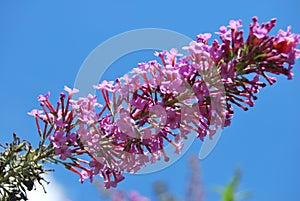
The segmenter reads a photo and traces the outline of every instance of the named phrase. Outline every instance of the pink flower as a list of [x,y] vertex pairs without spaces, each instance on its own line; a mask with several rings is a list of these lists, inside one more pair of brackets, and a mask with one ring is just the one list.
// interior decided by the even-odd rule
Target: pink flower
[[175,146],[176,149],[175,149],[174,153],[176,154],[180,154],[180,152],[184,146],[184,143],[181,141],[179,141]]
[[120,131],[123,135],[120,135],[126,138],[124,139],[128,139],[128,137],[135,138],[139,136],[139,135],[138,131],[137,133],[134,127],[134,120],[129,117],[125,117],[127,118],[123,118],[117,119],[116,123]]
[[68,92],[69,96],[73,96],[72,95],[79,92],[79,90],[75,88],[72,89],[66,86],[64,86],[64,90]]
[[108,81],[104,80],[103,82],[97,85],[94,85],[94,88],[99,90],[103,90],[104,89],[108,91],[113,92],[115,89],[115,87],[113,83],[115,82],[111,81]]
[[226,41],[231,41],[232,37],[231,39],[231,30],[227,30],[227,27],[226,26],[222,26],[219,28],[219,32],[215,32],[215,33],[220,35],[220,37],[223,42]]
[[55,154],[58,155],[61,160],[66,160],[66,158],[71,156],[72,152],[71,151],[68,147],[69,146],[62,145],[64,146],[56,147],[55,150]]
[[82,184],[86,179],[90,178],[90,179],[92,183],[93,178],[92,180],[92,176],[91,173],[85,170],[82,170],[80,173],[80,179],[79,180]]
[[268,30],[264,27],[259,26],[255,26],[254,28],[253,26],[253,34],[259,39],[261,39],[267,36],[268,32]]
[[98,120],[98,116],[96,110],[96,108],[99,108],[103,106],[101,104],[97,102],[97,100],[96,96],[90,94],[86,97],[81,97],[76,101],[73,100],[71,103],[72,107],[75,109],[75,113],[74,116],[78,118],[81,121],[90,124],[97,121]]
[[92,169],[93,174],[95,175],[99,174],[99,173],[104,167],[104,165],[97,160],[92,159],[94,160],[90,161],[89,165]]
[[169,110],[168,112],[167,110],[167,124],[169,124],[170,128],[173,129],[178,128],[180,124],[181,118],[180,113],[173,110]]
[[178,54],[178,49],[174,48],[173,48],[168,52],[166,52],[166,63],[171,66],[174,67],[177,62],[177,58],[178,56],[182,56],[182,54]]
[[191,106],[192,107],[186,106],[182,106],[181,109],[181,113],[182,121],[186,122],[184,123],[188,123],[192,122],[192,120],[196,117],[194,116],[196,112],[197,114],[197,112],[196,108]]
[[140,69],[147,72],[149,70],[150,66],[148,63],[142,62],[140,63],[138,63],[138,69]]
[[155,51],[154,54],[156,56],[162,58],[166,55],[167,51],[163,50],[165,51],[159,52]]
[[206,97],[209,97],[209,91],[206,85],[206,83],[199,81],[197,83],[196,81],[192,87],[193,90],[198,100],[199,105],[202,105],[203,102]]
[[154,105],[150,106],[149,111],[149,117],[148,121],[152,124],[156,126],[158,125],[163,126],[165,126],[167,117],[166,111],[164,107],[163,108],[163,103],[160,102]]
[[144,109],[148,101],[140,97],[135,98],[137,99],[132,99],[130,102],[130,104],[134,106],[138,109],[140,110]]
[[77,137],[78,136],[74,133],[69,133],[71,134],[67,135],[67,141],[75,146],[77,146],[77,141],[76,143]]
[[49,140],[50,139],[52,143],[55,148],[58,148],[64,145],[65,145],[66,141],[67,141],[67,137],[65,136],[64,135],[64,131],[60,130],[56,131],[53,135],[49,136]]
[[221,64],[221,77],[226,80],[229,78],[232,79],[236,78],[237,74],[236,73],[236,68],[234,63],[230,62],[226,63],[228,64]]
[[27,114],[31,116],[36,117],[40,116],[43,112],[42,110],[33,109],[32,111],[27,113]]
[[67,123],[66,125],[65,121],[64,123],[62,119],[54,119],[54,124],[58,127],[64,127],[68,125]]
[[209,39],[211,38],[212,34],[210,33],[206,33],[202,34],[198,34],[196,37],[197,39],[197,43],[198,42],[202,43],[207,44]]
[[[122,181],[123,179],[124,181],[124,177],[121,172],[119,172],[113,171],[108,169],[108,170],[105,171],[105,175],[106,179],[104,182],[106,190],[107,189],[109,189],[111,187],[116,187],[118,183]],[[111,175],[113,176],[114,180],[111,179]]]
[[229,27],[232,29],[236,31],[238,30],[238,28],[242,27],[242,22],[243,21],[239,20],[234,21],[236,20],[230,20],[229,25],[230,23]]
[[38,101],[42,102],[48,100],[49,96],[50,96],[50,92],[48,92],[44,95],[39,95],[38,97]]

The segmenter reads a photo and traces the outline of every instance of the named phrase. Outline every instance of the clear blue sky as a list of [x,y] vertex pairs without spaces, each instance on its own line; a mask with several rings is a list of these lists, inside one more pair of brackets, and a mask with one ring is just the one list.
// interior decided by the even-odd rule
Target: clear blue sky
[[[0,0],[0,112],[0,142],[11,140],[11,133],[15,131],[22,137],[37,143],[37,136],[34,120],[25,113],[38,106],[36,97],[41,93],[51,91],[53,100],[58,96],[64,85],[72,86],[78,71],[83,61],[93,49],[101,43],[117,34],[134,29],[154,27],[173,30],[193,38],[199,33],[217,31],[220,26],[228,23],[229,19],[242,19],[246,30],[253,15],[258,16],[260,21],[266,21],[274,17],[278,18],[276,30],[283,29],[292,24],[293,32],[300,33],[300,2],[296,0],[274,1],[269,0],[263,1],[256,0],[248,1],[157,1],[78,1],[72,0],[32,1]],[[261,90],[254,108],[247,112],[237,111],[231,126],[225,129],[222,137],[213,153],[206,159],[201,161],[203,181],[206,189],[206,201],[214,201],[218,198],[212,191],[214,185],[223,185],[230,179],[236,166],[241,166],[243,175],[240,190],[247,189],[254,193],[252,200],[259,201],[299,201],[300,174],[299,155],[300,151],[299,122],[300,107],[299,103],[300,69],[300,61],[297,61],[294,71],[295,75],[294,80],[288,82],[285,77],[280,77],[275,85]],[[130,176],[119,186],[126,189],[136,189],[147,195],[151,194],[153,181],[160,179],[166,181],[170,186],[170,190],[184,196],[185,185],[187,178],[187,156],[193,153],[197,154],[201,144],[197,141],[189,152],[178,162],[163,171],[147,175],[135,176]],[[90,200],[100,200],[98,193],[91,184],[79,184],[77,176],[59,167],[53,176],[64,186],[68,197],[74,201],[82,200],[87,194]],[[137,63],[149,58],[149,50],[142,53],[135,53],[117,61],[106,75],[107,78],[115,78],[128,70]]]

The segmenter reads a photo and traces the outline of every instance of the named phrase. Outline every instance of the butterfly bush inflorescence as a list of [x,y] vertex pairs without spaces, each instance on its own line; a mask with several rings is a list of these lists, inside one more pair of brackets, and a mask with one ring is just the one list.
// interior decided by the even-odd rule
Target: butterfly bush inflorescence
[[202,141],[213,137],[217,130],[230,125],[233,114],[233,104],[245,110],[254,105],[259,89],[265,87],[267,83],[271,85],[277,80],[270,74],[277,75],[283,74],[290,80],[293,75],[291,71],[296,59],[300,57],[300,51],[296,49],[299,42],[300,36],[292,33],[290,27],[285,31],[281,30],[274,37],[268,34],[275,25],[275,19],[260,25],[256,17],[253,17],[248,37],[244,39],[241,21],[230,21],[229,27],[222,26],[218,33],[220,41],[214,40],[209,45],[210,33],[199,34],[196,41],[192,41],[185,49],[190,54],[186,56],[179,55],[176,49],[154,53],[160,60],[141,63],[129,73],[118,79],[114,82],[106,81],[94,86],[103,97],[104,103],[100,104],[95,95],[89,95],[72,101],[72,95],[79,90],[65,87],[66,93],[62,93],[55,106],[49,100],[50,93],[38,97],[42,110],[33,110],[30,114],[35,117],[40,137],[44,140],[49,139],[57,157],[57,162],[61,163],[68,169],[78,174],[82,183],[86,179],[93,180],[94,176],[99,175],[103,178],[106,188],[116,187],[117,183],[124,179],[123,172],[135,173],[148,164],[162,159],[167,162],[169,158],[164,148],[168,144],[174,145],[174,152],[178,154],[184,145],[183,140],[189,137],[190,132],[196,132],[198,138]]

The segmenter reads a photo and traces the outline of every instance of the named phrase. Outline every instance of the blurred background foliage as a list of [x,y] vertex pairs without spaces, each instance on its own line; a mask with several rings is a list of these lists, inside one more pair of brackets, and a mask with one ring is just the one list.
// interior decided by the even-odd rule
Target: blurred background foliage
[[[185,197],[181,197],[175,192],[170,191],[168,187],[167,182],[161,181],[156,181],[153,185],[153,192],[155,196],[155,201],[205,201],[205,192],[201,177],[200,164],[198,159],[195,155],[191,155],[189,159],[188,164],[189,169],[189,173],[186,184],[177,184],[183,186],[181,187],[186,188],[186,192]],[[213,190],[220,195],[220,201],[241,201],[251,197],[252,196],[251,192],[247,191],[241,191],[239,188],[239,183],[241,179],[241,169],[237,167],[232,178],[224,187],[216,186]],[[96,187],[99,191],[102,199],[109,201],[152,201],[145,196],[141,195],[136,191],[134,190],[127,192],[121,189],[105,189],[103,185],[100,181],[96,181],[95,184]]]

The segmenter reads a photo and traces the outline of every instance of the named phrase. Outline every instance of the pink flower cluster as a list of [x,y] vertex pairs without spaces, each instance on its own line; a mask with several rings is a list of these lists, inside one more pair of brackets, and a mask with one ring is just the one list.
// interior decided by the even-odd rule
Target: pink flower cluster
[[[104,180],[106,188],[114,187],[124,179],[122,172],[135,173],[149,163],[154,163],[162,158],[167,162],[169,158],[165,152],[164,148],[166,144],[174,145],[174,152],[178,154],[184,145],[182,140],[187,138],[191,132],[196,132],[199,139],[203,141],[208,135],[211,139],[218,129],[230,125],[233,114],[233,104],[245,110],[253,106],[259,89],[267,85],[260,79],[264,78],[269,84],[273,84],[276,79],[266,74],[286,75],[288,79],[292,78],[292,68],[296,59],[300,57],[300,51],[296,48],[299,42],[300,36],[291,32],[289,27],[287,31],[280,30],[277,36],[269,36],[269,32],[275,25],[275,20],[259,25],[255,16],[248,36],[244,42],[241,20],[231,21],[228,27],[222,26],[217,33],[220,37],[220,41],[215,39],[209,46],[210,33],[198,34],[197,41],[193,41],[185,48],[189,53],[188,57],[180,55],[176,49],[154,53],[162,62],[152,61],[141,63],[129,73],[113,82],[104,81],[94,86],[102,95],[104,102],[101,106],[94,94],[71,101],[72,94],[78,90],[64,87],[68,93],[67,98],[63,92],[55,108],[49,101],[49,93],[38,98],[43,111],[33,110],[30,114],[35,116],[39,134],[43,140],[49,138],[57,156],[68,169],[80,175],[81,181],[88,178],[92,181],[94,175],[100,175]],[[91,159],[85,160],[79,157],[84,154]],[[41,130],[40,122],[44,122],[44,131]]]

